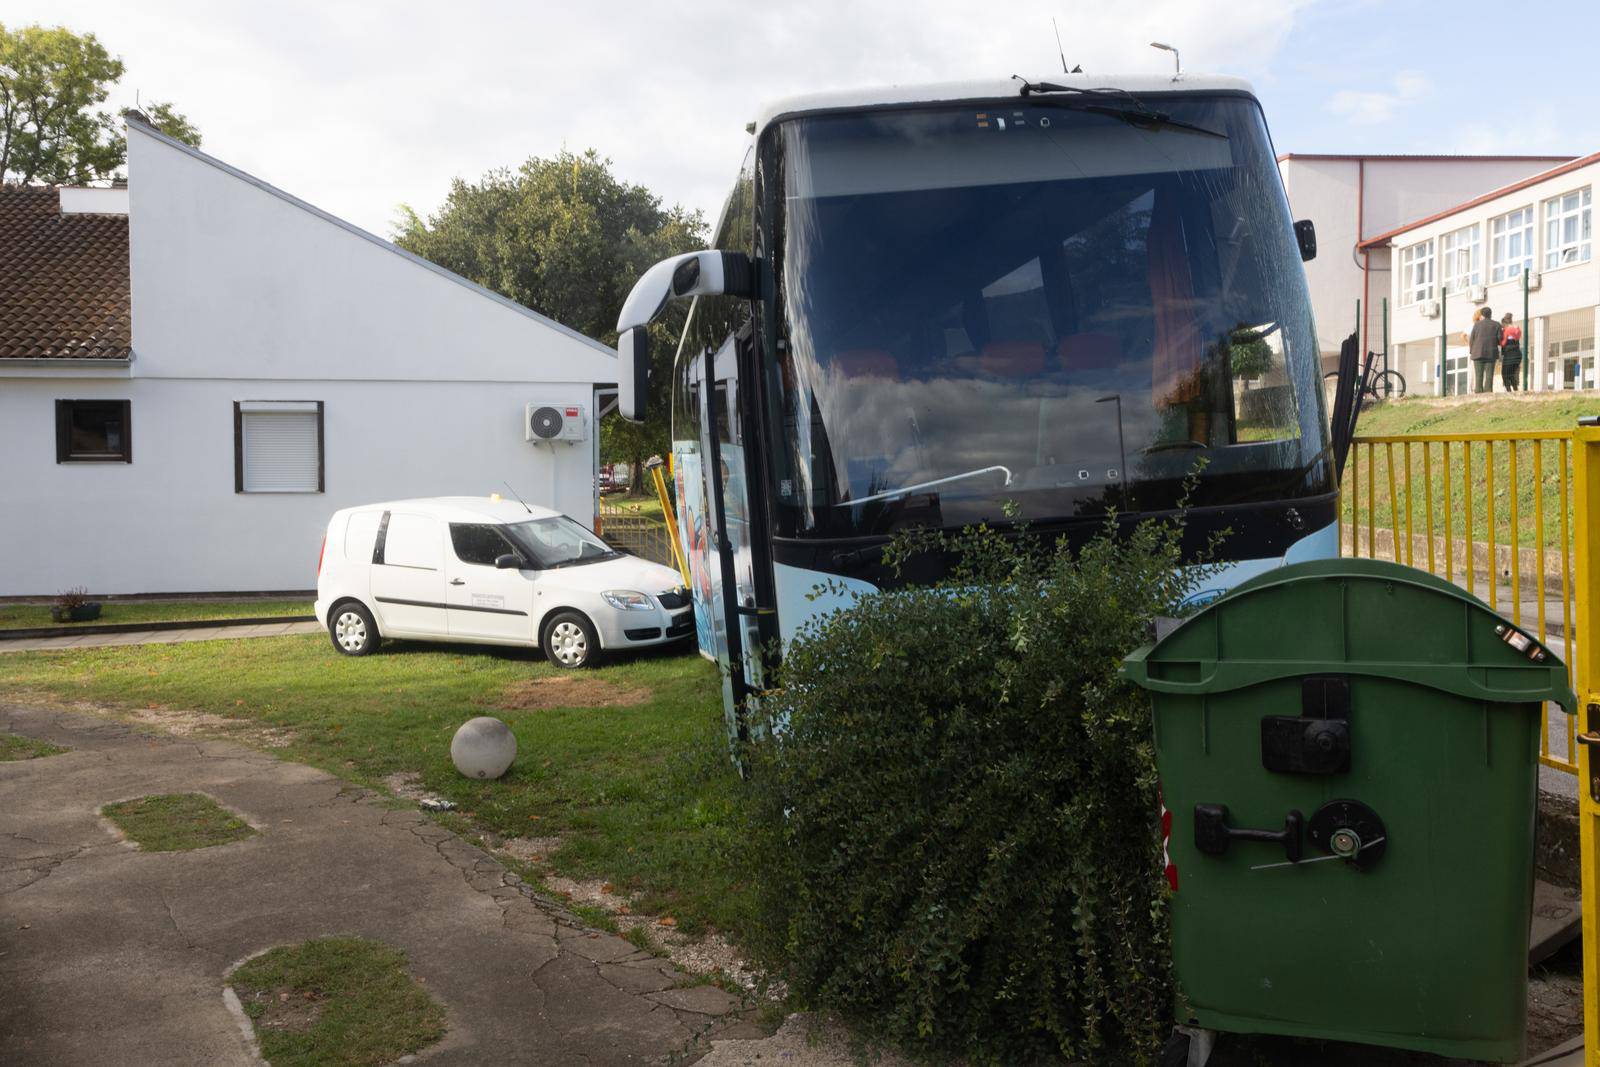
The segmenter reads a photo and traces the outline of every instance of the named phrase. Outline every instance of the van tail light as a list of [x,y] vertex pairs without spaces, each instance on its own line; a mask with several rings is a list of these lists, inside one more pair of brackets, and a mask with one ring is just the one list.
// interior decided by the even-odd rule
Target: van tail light
[[321,546],[319,549],[319,555],[317,567],[317,576],[321,575],[325,556],[326,542],[326,533],[322,540]]

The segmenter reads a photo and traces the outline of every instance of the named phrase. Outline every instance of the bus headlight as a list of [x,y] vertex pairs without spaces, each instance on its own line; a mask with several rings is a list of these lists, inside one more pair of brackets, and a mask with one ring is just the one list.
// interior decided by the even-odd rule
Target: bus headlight
[[653,609],[653,605],[649,597],[642,593],[636,591],[622,590],[611,590],[602,593],[603,598],[613,607],[622,611],[645,611]]

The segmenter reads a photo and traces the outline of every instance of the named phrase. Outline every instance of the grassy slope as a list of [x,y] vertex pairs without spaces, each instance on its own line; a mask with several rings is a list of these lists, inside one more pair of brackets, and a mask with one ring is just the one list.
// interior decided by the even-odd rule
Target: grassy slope
[[[670,911],[683,928],[706,924],[737,931],[748,911],[737,871],[739,781],[725,752],[717,670],[693,653],[628,660],[599,668],[595,677],[652,690],[652,700],[634,707],[514,711],[496,710],[496,697],[509,685],[560,673],[532,653],[476,647],[390,643],[378,655],[351,659],[333,653],[323,634],[255,641],[187,643],[6,655],[0,695],[16,697],[31,690],[136,709],[154,705],[208,711],[252,726],[288,729],[294,740],[274,753],[322,766],[349,779],[376,786],[394,771],[418,771],[426,789],[456,801],[478,826],[509,836],[562,836],[565,845],[547,858],[556,874],[601,878],[640,896],[636,911]],[[462,778],[449,761],[449,741],[462,721],[479,714],[499,715],[518,737],[518,757],[504,779],[484,782]]]
[[[1572,428],[1580,415],[1600,414],[1600,398],[1545,393],[1524,398],[1493,397],[1461,403],[1416,398],[1377,405],[1362,412],[1357,436],[1488,433],[1533,430],[1564,430]],[[1398,515],[1403,532],[1407,505],[1404,446],[1374,445],[1370,451],[1358,443],[1346,468],[1342,518],[1348,524],[1353,506],[1358,507],[1364,547],[1369,514],[1376,529],[1391,528]],[[1560,449],[1551,442],[1540,447],[1543,479],[1535,479],[1534,444],[1524,441],[1515,446],[1517,469],[1517,543],[1527,548],[1541,542],[1548,548],[1558,546],[1560,538]],[[1503,442],[1494,446],[1493,486],[1495,505],[1495,544],[1508,544],[1512,535],[1510,479],[1511,447]],[[1489,474],[1484,443],[1471,445],[1471,509],[1473,538],[1488,541]],[[1463,537],[1467,483],[1463,445],[1453,444],[1450,459],[1450,507],[1452,536]],[[1413,533],[1428,529],[1429,480],[1424,478],[1423,445],[1411,445],[1412,498],[1409,503]],[[1432,496],[1432,529],[1442,534],[1444,526],[1444,453],[1441,444],[1428,445]],[[1541,482],[1545,515],[1543,537],[1535,529],[1536,484]],[[1390,499],[1391,452],[1395,491]],[[1350,533],[1345,529],[1346,552]]]
[[[311,602],[306,600],[249,599],[234,601],[110,601],[105,603],[102,613],[92,624],[135,623],[301,615],[311,615]],[[62,625],[51,620],[49,604],[0,603],[0,629],[7,629]]]

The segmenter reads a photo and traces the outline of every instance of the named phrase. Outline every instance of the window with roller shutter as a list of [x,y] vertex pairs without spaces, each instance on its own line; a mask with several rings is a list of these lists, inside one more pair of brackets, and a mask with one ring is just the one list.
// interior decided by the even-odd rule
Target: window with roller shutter
[[324,465],[323,403],[319,401],[237,401],[234,406],[235,454],[235,491],[239,493],[319,493],[324,491]]

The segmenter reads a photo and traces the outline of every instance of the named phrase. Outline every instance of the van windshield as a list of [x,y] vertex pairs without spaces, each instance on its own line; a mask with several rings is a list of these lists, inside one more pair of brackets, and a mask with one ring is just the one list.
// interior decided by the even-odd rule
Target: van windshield
[[1074,98],[1029,97],[1002,103],[803,117],[783,123],[775,151],[772,233],[777,332],[769,393],[782,440],[772,448],[779,534],[814,537],[880,536],[907,524],[949,526],[1019,517],[1040,520],[1171,508],[1185,493],[1185,480],[1201,471],[1188,502],[1198,506],[1315,495],[1329,491],[1316,338],[1288,209],[1258,106],[1247,97],[1195,95],[1154,102],[1172,121],[1137,123]]
[[596,535],[568,517],[557,516],[509,524],[500,529],[539,568],[546,569],[590,563],[619,557],[621,553],[613,549]]

